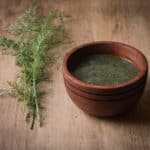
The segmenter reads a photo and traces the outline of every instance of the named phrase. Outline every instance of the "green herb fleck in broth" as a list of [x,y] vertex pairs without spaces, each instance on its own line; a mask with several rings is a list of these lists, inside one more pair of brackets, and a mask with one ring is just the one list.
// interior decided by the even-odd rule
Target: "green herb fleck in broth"
[[133,78],[137,75],[138,71],[138,69],[131,63],[130,62],[119,57],[114,56],[110,55],[104,55],[94,54],[96,55],[91,55],[84,58],[78,62],[74,70],[72,70],[72,74],[78,79],[84,82],[95,85],[115,85],[120,84],[132,79]]

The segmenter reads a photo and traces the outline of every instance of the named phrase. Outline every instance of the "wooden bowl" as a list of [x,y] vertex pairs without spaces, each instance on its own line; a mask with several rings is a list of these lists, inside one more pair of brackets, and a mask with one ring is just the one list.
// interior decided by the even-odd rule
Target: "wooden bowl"
[[[68,93],[73,102],[84,111],[97,116],[112,116],[126,111],[130,109],[138,101],[142,94],[143,93],[147,78],[148,68],[148,64],[146,59],[144,55],[138,50],[137,49],[125,44],[119,43],[117,42],[103,41],[101,42],[95,42],[84,44],[74,48],[68,53],[66,55],[63,62],[63,74],[65,86]],[[92,54],[109,54],[121,57],[127,59],[133,63],[137,68],[139,71],[137,75],[132,79],[124,83],[116,85],[110,86],[103,86],[88,84],[81,81],[76,78],[70,73],[74,68],[77,64],[78,60],[81,59],[86,56]]]

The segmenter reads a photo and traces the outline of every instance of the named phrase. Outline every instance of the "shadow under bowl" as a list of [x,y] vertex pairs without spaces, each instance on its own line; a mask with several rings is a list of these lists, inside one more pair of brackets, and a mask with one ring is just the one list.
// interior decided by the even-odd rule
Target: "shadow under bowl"
[[[98,116],[112,116],[126,111],[130,109],[140,98],[143,93],[147,78],[148,69],[148,65],[147,61],[145,57],[140,51],[135,48],[128,45],[122,43],[106,41],[101,41],[103,42],[95,42],[84,44],[74,48],[68,53],[66,55],[63,62],[63,75],[66,88],[68,94],[75,104],[84,111],[90,114]],[[75,66],[79,60],[86,56],[92,54],[108,54],[117,56],[121,57],[130,61],[136,66],[139,71],[137,75],[132,79],[124,83],[116,85],[110,86],[103,86],[88,84],[79,80],[76,78],[70,73]]]

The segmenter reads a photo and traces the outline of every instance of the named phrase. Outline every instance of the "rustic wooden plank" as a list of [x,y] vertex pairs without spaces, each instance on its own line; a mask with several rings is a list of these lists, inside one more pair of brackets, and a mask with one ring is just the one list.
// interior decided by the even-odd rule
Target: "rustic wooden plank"
[[[70,150],[102,150],[127,150],[134,149],[138,150],[145,149],[145,150],[150,149],[150,111],[149,107],[150,103],[150,79],[148,82],[145,92],[137,109],[127,115],[114,118],[110,118],[106,119],[93,117],[86,114],[77,108],[71,101],[67,95],[63,84],[63,80],[61,70],[61,68],[54,72],[54,81],[51,86],[50,84],[46,85],[49,90],[52,86],[53,91],[46,95],[44,104],[46,107],[44,114],[45,118],[43,128],[36,127],[32,132],[24,121],[24,115],[22,109],[22,105],[12,98],[0,98],[0,149],[5,150],[57,150],[61,149]],[[84,42],[99,40],[111,40],[123,42],[134,46],[142,50],[142,51],[147,57],[150,62],[150,29],[149,31],[150,23],[150,17],[149,13],[150,5],[150,1],[132,0],[133,1],[127,0],[82,0],[78,1],[72,0],[41,0],[40,4],[44,14],[46,15],[52,7],[56,8],[72,16],[71,18],[66,20],[66,27],[74,43],[63,49],[64,53],[74,46]],[[0,0],[0,26],[1,28],[12,22],[27,6],[30,0]],[[19,70],[15,65],[13,57],[0,55],[0,83],[6,85],[8,80],[13,80]]]

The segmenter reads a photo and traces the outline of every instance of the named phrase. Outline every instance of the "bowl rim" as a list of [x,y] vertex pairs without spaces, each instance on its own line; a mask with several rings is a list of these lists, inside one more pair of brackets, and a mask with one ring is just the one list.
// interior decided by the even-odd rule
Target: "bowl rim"
[[[73,48],[68,52],[66,54],[63,61],[62,71],[63,69],[64,78],[68,79],[69,81],[74,82],[74,84],[78,85],[82,88],[94,89],[99,90],[113,90],[123,88],[127,86],[129,86],[139,81],[148,71],[148,62],[145,56],[141,51],[134,47],[127,44],[121,43],[122,42],[110,41],[93,41],[95,42],[90,42],[82,44]],[[120,45],[131,48],[131,49],[136,51],[136,52],[140,54],[145,63],[143,70],[138,72],[138,73],[135,77],[128,81],[120,84],[114,85],[97,85],[89,84],[78,79],[71,74],[67,66],[67,63],[70,57],[73,53],[77,51],[81,48],[93,45],[97,45],[98,44],[105,44]]]

